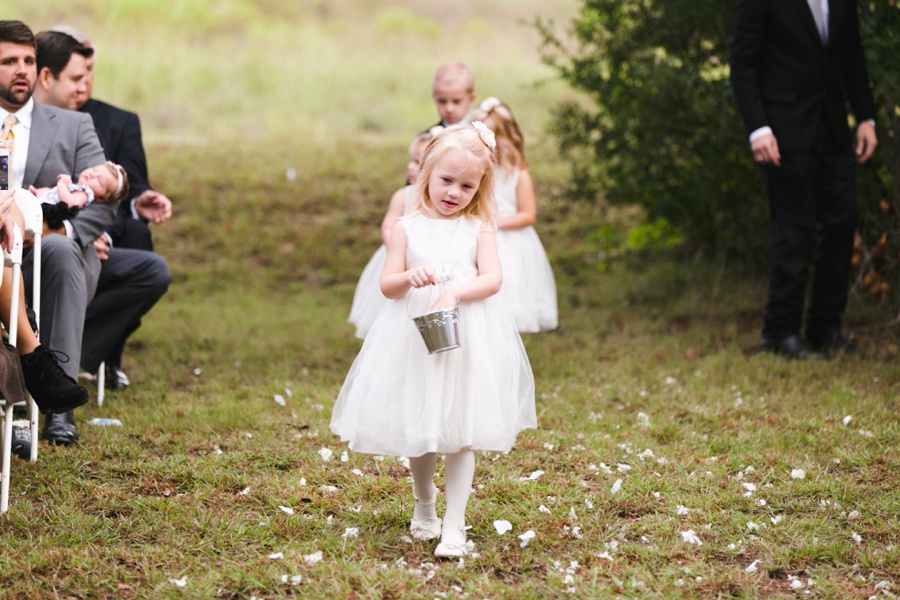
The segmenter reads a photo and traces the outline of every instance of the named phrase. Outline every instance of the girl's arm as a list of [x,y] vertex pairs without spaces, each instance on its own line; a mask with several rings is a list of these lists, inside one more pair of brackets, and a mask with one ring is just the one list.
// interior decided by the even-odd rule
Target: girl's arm
[[384,246],[387,246],[395,223],[403,214],[406,193],[405,188],[401,188],[394,193],[391,199],[387,210],[381,225],[381,235]]
[[394,225],[388,244],[386,261],[381,280],[381,290],[385,297],[392,299],[398,299],[403,297],[411,287],[419,288],[435,284],[436,280],[430,267],[419,267],[412,269],[406,270],[406,241],[402,222],[398,219]]
[[451,307],[456,305],[458,296],[460,302],[468,302],[480,300],[496,294],[500,290],[502,282],[502,274],[499,257],[497,253],[494,232],[482,230],[479,235],[476,253],[476,262],[479,274],[471,280],[453,289],[445,291],[430,308],[429,312]]
[[75,207],[80,208],[86,205],[88,198],[86,192],[72,192],[67,188],[71,181],[71,177],[64,175],[58,176],[57,191],[60,201],[69,207]]
[[517,208],[517,213],[500,221],[498,225],[498,229],[505,230],[510,230],[519,229],[534,225],[536,218],[536,202],[530,173],[527,168],[520,169],[518,182],[516,190]]

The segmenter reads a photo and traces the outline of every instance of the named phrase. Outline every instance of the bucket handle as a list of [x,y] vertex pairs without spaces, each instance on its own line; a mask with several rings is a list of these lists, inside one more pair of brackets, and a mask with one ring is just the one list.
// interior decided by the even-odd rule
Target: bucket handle
[[[407,292],[406,299],[406,309],[407,315],[411,318],[416,318],[411,313],[409,309],[409,304],[412,290],[417,288],[412,288]],[[455,286],[450,288],[456,296],[456,306],[459,307],[461,301],[458,293]]]

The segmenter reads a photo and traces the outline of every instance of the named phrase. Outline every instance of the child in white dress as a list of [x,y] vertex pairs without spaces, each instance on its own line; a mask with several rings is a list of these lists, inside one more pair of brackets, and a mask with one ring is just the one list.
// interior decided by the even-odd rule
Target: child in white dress
[[[454,557],[466,554],[465,511],[474,474],[475,451],[509,452],[520,430],[536,427],[533,374],[514,321],[504,303],[495,296],[503,280],[493,234],[493,134],[480,123],[450,127],[438,134],[427,147],[408,213],[397,222],[390,237],[381,288],[391,302],[380,312],[347,376],[333,410],[331,429],[356,452],[410,457],[415,504],[410,531],[420,541],[442,536],[434,554],[439,557]],[[429,355],[411,316],[459,305],[460,348]],[[443,521],[436,516],[435,503],[438,491],[433,481],[438,453],[446,454],[445,478],[446,510]]]
[[410,160],[407,166],[407,179],[411,184],[397,190],[392,196],[388,209],[381,224],[381,235],[383,243],[373,255],[362,272],[355,291],[348,322],[355,326],[355,337],[363,339],[380,311],[387,302],[380,288],[380,281],[387,254],[387,243],[394,225],[404,213],[409,203],[413,183],[415,183],[424,149],[434,136],[431,132],[422,132],[412,141],[409,147]]
[[498,230],[496,234],[497,248],[503,270],[503,283],[500,296],[510,307],[520,332],[537,332],[556,329],[558,325],[557,299],[554,276],[545,251],[533,226],[536,219],[536,201],[529,169],[524,154],[524,139],[509,107],[496,98],[490,97],[483,101],[470,117],[481,121],[496,134],[499,154],[499,167],[495,175],[494,188],[499,213]]

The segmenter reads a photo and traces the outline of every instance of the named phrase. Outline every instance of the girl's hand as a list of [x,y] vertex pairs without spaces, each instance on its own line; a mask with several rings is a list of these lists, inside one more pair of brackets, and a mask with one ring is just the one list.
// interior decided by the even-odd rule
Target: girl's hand
[[431,268],[427,266],[423,266],[408,270],[406,273],[408,284],[414,288],[420,288],[436,284],[436,281]]
[[458,302],[458,297],[455,291],[449,290],[441,294],[438,298],[428,310],[428,313],[449,308],[456,306]]

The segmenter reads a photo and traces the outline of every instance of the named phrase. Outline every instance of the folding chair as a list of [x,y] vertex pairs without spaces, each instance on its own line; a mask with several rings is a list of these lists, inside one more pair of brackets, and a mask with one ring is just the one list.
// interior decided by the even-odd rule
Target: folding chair
[[[4,253],[4,264],[12,267],[13,271],[12,280],[9,334],[9,343],[15,347],[17,339],[19,289],[21,284],[22,240],[22,230],[16,225],[14,231],[14,244],[12,253]],[[0,400],[0,407],[3,419],[1,444],[2,442],[2,471],[0,477],[0,514],[5,513],[8,509],[10,476],[13,414],[13,405],[4,400]],[[31,421],[36,424],[37,420],[37,406],[29,396],[28,402]],[[36,460],[36,453],[32,450],[32,460]],[[32,445],[33,449],[37,444],[36,441]]]

